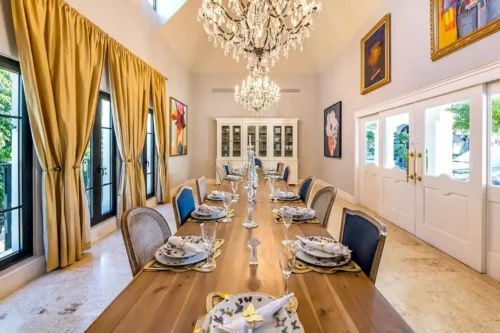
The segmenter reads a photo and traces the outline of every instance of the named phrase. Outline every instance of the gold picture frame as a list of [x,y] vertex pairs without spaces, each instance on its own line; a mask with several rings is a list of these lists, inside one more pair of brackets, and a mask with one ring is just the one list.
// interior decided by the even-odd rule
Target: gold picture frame
[[[444,5],[442,0],[430,0],[430,29],[431,51],[431,60],[436,61],[463,48],[472,44],[496,32],[500,31],[500,17],[494,19],[487,23],[488,7],[493,3],[472,0],[467,3],[465,1],[460,3],[460,6],[470,5],[470,7],[466,9],[453,7],[454,11],[451,16],[454,20],[454,26],[450,29],[457,29],[455,38],[457,39],[449,43],[445,42],[447,45],[440,48],[439,43],[440,37],[440,8]],[[467,21],[469,29],[474,22],[477,26],[477,29],[461,38],[458,36],[459,22],[457,22],[462,14],[457,12],[463,9],[468,16],[473,11],[477,12],[477,16]],[[481,16],[481,10],[486,11],[486,18]],[[492,4],[500,7],[500,2],[496,2]],[[449,33],[449,30],[442,33],[445,34]],[[447,23],[449,24],[450,20],[448,18]],[[485,23],[482,27],[480,23]],[[480,22],[484,20],[487,22]]]
[[[361,53],[361,68],[360,91],[362,95],[364,95],[377,89],[391,82],[390,53],[391,46],[390,35],[390,14],[387,14],[365,35],[361,41],[360,49]],[[366,61],[372,62],[371,64]]]

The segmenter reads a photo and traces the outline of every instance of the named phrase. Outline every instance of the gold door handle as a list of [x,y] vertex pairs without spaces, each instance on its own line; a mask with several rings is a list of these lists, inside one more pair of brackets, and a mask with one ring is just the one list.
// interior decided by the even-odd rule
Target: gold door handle
[[410,175],[409,164],[410,166],[410,158],[414,158],[415,156],[415,154],[413,152],[407,151],[407,158],[406,171],[407,183],[408,183],[410,179],[414,180],[414,174]]
[[418,176],[418,163],[417,158],[422,158],[422,153],[416,153],[415,151],[416,158],[414,160],[414,180],[416,185],[417,181],[422,181],[422,177],[420,176]]

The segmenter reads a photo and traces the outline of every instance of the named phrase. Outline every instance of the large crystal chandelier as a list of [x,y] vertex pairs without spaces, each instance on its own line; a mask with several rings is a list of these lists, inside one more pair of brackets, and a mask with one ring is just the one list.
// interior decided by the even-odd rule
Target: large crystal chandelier
[[235,97],[235,101],[243,106],[247,110],[252,112],[258,115],[262,115],[263,112],[278,104],[281,97],[280,92],[280,88],[273,82],[269,78],[262,69],[255,68],[251,70],[246,81],[243,81],[241,89],[236,85]]
[[321,10],[321,0],[204,0],[198,14],[198,20],[203,22],[204,28],[214,45],[222,47],[227,56],[230,52],[237,61],[242,57],[248,58],[248,70],[258,62],[262,62],[267,71],[279,60],[280,55],[287,57],[290,49],[302,48],[303,41],[310,36],[310,30],[313,25],[313,14]]

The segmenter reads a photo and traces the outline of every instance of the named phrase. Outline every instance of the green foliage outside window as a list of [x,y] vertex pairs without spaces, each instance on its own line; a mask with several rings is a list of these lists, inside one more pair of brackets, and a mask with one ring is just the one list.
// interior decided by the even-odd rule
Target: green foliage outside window
[[[11,163],[12,155],[12,130],[16,128],[12,123],[11,119],[0,117],[0,163]],[[12,115],[12,83],[11,72],[1,69],[0,70],[0,115]],[[5,174],[2,169],[0,172],[0,208],[5,208],[5,194],[4,192]]]

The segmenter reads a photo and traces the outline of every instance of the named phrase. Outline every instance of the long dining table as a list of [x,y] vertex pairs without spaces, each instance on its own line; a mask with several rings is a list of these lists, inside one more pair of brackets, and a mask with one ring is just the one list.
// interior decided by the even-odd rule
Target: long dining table
[[[249,230],[241,227],[247,216],[247,196],[242,182],[239,187],[240,200],[233,204],[234,216],[231,223],[218,223],[217,238],[225,240],[221,256],[217,258],[215,271],[208,273],[192,271],[183,272],[153,271],[142,270],[92,324],[87,332],[193,332],[198,318],[206,313],[206,296],[212,292],[219,291],[235,294],[246,292],[260,292],[278,297],[284,294],[285,284],[278,260],[276,245],[285,238],[284,226],[275,222],[272,210],[274,203],[269,199],[270,187],[261,174],[254,210],[254,218],[259,224],[258,228]],[[358,332],[413,332],[408,325],[364,273],[340,272],[329,274],[310,272],[302,274],[292,274],[289,280],[289,291],[294,292],[299,304],[297,313],[305,332],[311,333]],[[295,235],[331,237],[325,228],[318,224],[292,224],[289,230],[290,239],[295,239]],[[258,251],[258,267],[249,266],[250,252],[247,242],[251,236],[256,236],[262,244]],[[201,235],[200,222],[186,222],[175,234],[180,236]],[[225,180],[217,190],[231,192],[231,183]],[[275,186],[282,188],[289,187],[282,181],[277,181]],[[208,205],[221,205],[211,201]]]

